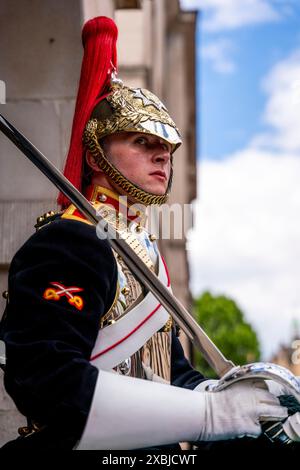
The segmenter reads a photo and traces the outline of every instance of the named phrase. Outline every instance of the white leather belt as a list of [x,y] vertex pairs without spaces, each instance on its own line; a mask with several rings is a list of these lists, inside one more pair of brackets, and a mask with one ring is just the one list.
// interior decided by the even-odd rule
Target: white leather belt
[[[91,363],[99,369],[106,370],[110,370],[132,355],[142,347],[156,332],[162,328],[169,318],[169,314],[150,291],[140,303],[114,323],[99,330],[96,342],[90,359]],[[163,259],[159,255],[159,264],[158,277],[166,286],[170,288],[170,282],[167,268]]]

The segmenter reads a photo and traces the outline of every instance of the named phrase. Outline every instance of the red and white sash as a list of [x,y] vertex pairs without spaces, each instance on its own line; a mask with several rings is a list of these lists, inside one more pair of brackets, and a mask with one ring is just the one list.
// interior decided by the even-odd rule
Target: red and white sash
[[[143,300],[135,307],[114,323],[99,330],[96,342],[90,359],[91,363],[99,369],[106,370],[110,370],[131,356],[143,346],[147,341],[151,337],[165,325],[169,318],[169,314],[150,291]],[[167,268],[164,260],[159,254],[159,264],[158,277],[165,286],[170,288],[170,280]]]

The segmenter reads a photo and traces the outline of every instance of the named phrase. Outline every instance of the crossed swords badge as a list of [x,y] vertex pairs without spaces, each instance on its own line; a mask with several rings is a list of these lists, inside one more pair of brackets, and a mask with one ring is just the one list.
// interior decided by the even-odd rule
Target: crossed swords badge
[[83,288],[75,287],[76,286],[67,287],[60,283],[56,282],[49,282],[54,288],[48,287],[44,292],[42,297],[46,300],[50,300],[59,301],[61,297],[67,297],[67,302],[79,310],[82,310],[84,303],[83,298],[77,295],[73,295],[74,292],[79,292],[83,291]]

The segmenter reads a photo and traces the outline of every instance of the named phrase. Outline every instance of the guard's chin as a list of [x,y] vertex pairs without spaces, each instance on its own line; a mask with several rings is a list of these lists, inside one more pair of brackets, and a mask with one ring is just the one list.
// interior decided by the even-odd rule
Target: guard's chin
[[166,190],[156,190],[158,189],[154,190],[155,189],[151,190],[144,190],[154,195],[158,196],[162,196],[166,194]]
[[158,196],[162,196],[166,194],[167,190],[167,185],[153,185],[150,184],[146,186],[148,187],[142,187],[143,190],[147,192]]
[[166,195],[166,191],[146,191],[149,193],[153,195],[154,196],[156,196],[161,197]]

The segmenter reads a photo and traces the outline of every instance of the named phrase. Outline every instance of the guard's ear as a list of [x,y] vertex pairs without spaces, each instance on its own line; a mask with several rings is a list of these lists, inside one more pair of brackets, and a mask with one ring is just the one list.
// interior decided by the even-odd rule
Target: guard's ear
[[89,151],[87,151],[85,156],[87,164],[92,170],[98,173],[103,171],[99,168],[99,167],[95,158]]

